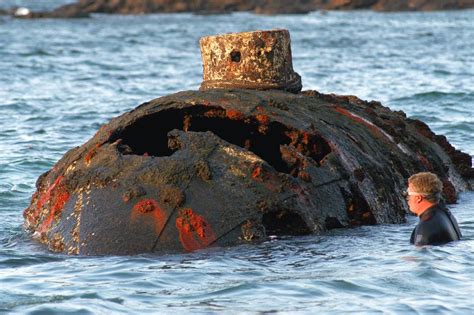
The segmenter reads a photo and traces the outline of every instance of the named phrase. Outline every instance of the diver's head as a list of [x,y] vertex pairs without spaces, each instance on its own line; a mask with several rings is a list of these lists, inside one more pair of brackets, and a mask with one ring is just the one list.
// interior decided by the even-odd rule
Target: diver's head
[[437,175],[429,172],[422,172],[412,175],[408,180],[408,188],[405,194],[409,208],[414,213],[418,216],[430,207],[438,203],[441,197],[441,193],[443,188],[443,185]]

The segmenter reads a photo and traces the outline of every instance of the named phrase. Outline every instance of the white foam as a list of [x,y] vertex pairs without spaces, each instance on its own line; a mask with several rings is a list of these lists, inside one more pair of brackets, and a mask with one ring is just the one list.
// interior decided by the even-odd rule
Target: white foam
[[28,8],[24,7],[20,7],[16,9],[14,13],[15,16],[26,16],[30,14],[30,10]]

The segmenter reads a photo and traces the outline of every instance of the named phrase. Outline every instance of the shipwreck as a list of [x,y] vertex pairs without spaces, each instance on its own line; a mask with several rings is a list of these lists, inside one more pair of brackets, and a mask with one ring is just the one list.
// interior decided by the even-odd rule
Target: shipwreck
[[200,40],[205,77],[199,91],[184,91],[149,101],[105,124],[88,142],[71,150],[37,181],[37,189],[24,213],[25,225],[35,238],[57,252],[82,255],[131,254],[154,252],[184,252],[214,246],[227,246],[264,240],[271,235],[305,235],[342,227],[404,222],[408,211],[402,192],[410,174],[421,171],[436,172],[444,182],[444,199],[454,203],[458,192],[472,188],[473,173],[471,156],[453,148],[444,136],[434,134],[424,122],[407,118],[402,111],[393,111],[376,101],[367,102],[356,97],[322,94],[316,91],[302,91],[301,77],[293,70],[289,31],[272,30],[209,36]]

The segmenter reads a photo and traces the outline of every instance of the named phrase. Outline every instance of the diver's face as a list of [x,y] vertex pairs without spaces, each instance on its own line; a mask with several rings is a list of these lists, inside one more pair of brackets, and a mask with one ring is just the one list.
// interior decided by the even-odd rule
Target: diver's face
[[417,215],[418,216],[420,211],[419,210],[419,206],[422,200],[423,200],[423,196],[421,194],[417,194],[415,190],[412,185],[412,184],[409,183],[408,185],[406,198],[410,211]]

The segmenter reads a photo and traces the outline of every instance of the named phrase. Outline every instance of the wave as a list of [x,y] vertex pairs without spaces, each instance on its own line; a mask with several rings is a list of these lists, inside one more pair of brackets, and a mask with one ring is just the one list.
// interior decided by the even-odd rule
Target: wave
[[434,91],[430,91],[428,92],[416,93],[412,95],[393,99],[392,98],[391,102],[397,102],[417,100],[430,100],[452,98],[462,98],[466,97],[468,98],[472,98],[471,101],[474,99],[474,92],[450,92]]

